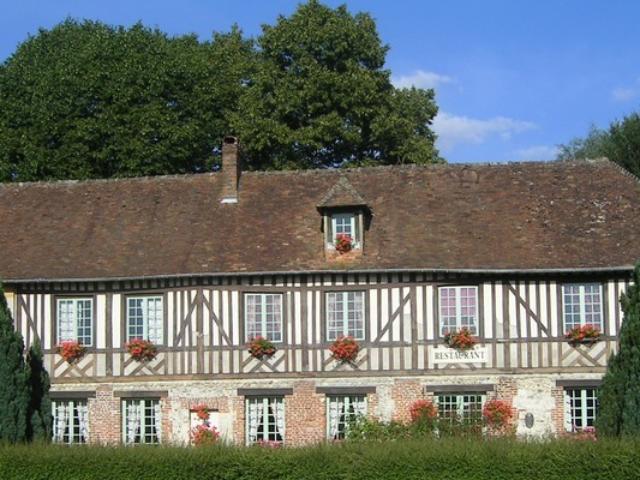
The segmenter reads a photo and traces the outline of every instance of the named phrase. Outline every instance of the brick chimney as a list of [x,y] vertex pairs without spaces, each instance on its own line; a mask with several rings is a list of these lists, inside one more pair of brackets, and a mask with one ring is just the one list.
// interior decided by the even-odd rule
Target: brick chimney
[[226,204],[231,204],[238,203],[238,189],[241,170],[240,166],[239,147],[238,138],[231,136],[227,136],[223,138],[222,151],[222,164],[221,173],[223,181],[221,203]]

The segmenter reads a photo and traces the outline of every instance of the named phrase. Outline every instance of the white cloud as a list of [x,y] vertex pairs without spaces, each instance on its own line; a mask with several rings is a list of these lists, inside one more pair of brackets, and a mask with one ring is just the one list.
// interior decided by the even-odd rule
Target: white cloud
[[552,160],[556,158],[559,152],[559,148],[556,146],[540,145],[519,149],[514,152],[516,159],[526,161],[539,161]]
[[638,96],[640,92],[640,89],[628,88],[619,87],[612,90],[612,98],[616,101],[622,102],[626,102],[632,100]]
[[479,119],[462,116],[453,115],[446,112],[440,112],[434,120],[433,126],[435,131],[438,135],[438,141],[439,147],[445,150],[451,150],[456,144],[466,143],[481,144],[488,138],[494,136],[498,136],[504,140],[508,140],[512,135],[537,128],[535,124],[530,122],[500,116],[487,119]]
[[392,78],[392,82],[396,88],[408,88],[412,87],[428,89],[429,88],[436,88],[444,84],[449,84],[454,82],[453,78],[446,75],[442,75],[437,73],[420,70],[416,70],[415,72],[409,75],[401,76]]
[[629,87],[617,87],[612,90],[611,95],[614,101],[623,102],[627,102],[635,99],[640,97],[640,77],[638,77],[634,85]]

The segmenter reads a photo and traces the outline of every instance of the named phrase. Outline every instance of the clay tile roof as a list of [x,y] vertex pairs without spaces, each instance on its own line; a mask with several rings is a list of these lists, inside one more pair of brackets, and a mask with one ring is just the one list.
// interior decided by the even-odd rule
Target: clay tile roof
[[331,188],[318,204],[318,208],[325,208],[366,206],[367,204],[360,195],[354,188],[345,176],[340,176],[339,180]]
[[[132,179],[0,185],[0,277],[5,280],[130,278],[221,273],[356,270],[532,270],[629,268],[640,256],[640,182],[609,161],[413,166],[266,173],[244,172],[241,179],[239,204],[220,205],[222,181],[219,173]],[[376,214],[366,232],[364,255],[350,262],[332,263],[325,258],[319,206],[323,202],[352,202],[360,196]],[[340,179],[345,177],[352,190]]]

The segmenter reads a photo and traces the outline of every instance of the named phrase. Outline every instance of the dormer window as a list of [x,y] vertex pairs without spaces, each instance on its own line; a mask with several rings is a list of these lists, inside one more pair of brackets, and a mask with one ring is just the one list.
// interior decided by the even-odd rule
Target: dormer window
[[331,215],[331,228],[329,233],[328,244],[334,247],[338,238],[345,235],[351,239],[353,248],[360,248],[359,227],[359,215],[352,213],[335,213]]
[[349,182],[345,176],[341,176],[336,183],[325,195],[317,207],[323,218],[322,229],[324,233],[325,253],[329,261],[341,259],[349,261],[359,258],[363,253],[365,240],[364,235],[371,217],[371,211],[366,202]]

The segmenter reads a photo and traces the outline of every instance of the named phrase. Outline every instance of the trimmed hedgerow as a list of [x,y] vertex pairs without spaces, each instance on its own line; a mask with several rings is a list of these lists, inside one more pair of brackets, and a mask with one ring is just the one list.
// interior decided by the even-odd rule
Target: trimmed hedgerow
[[292,449],[238,448],[219,446],[207,448],[133,447],[128,448],[37,446],[0,446],[0,477],[4,480],[80,480],[212,479],[231,480],[278,480],[283,479],[308,480],[350,480],[441,479],[508,480],[519,479],[570,480],[640,478],[640,441],[630,440],[587,442],[556,441],[533,443],[500,440],[484,441],[457,439],[440,440],[351,443]]

